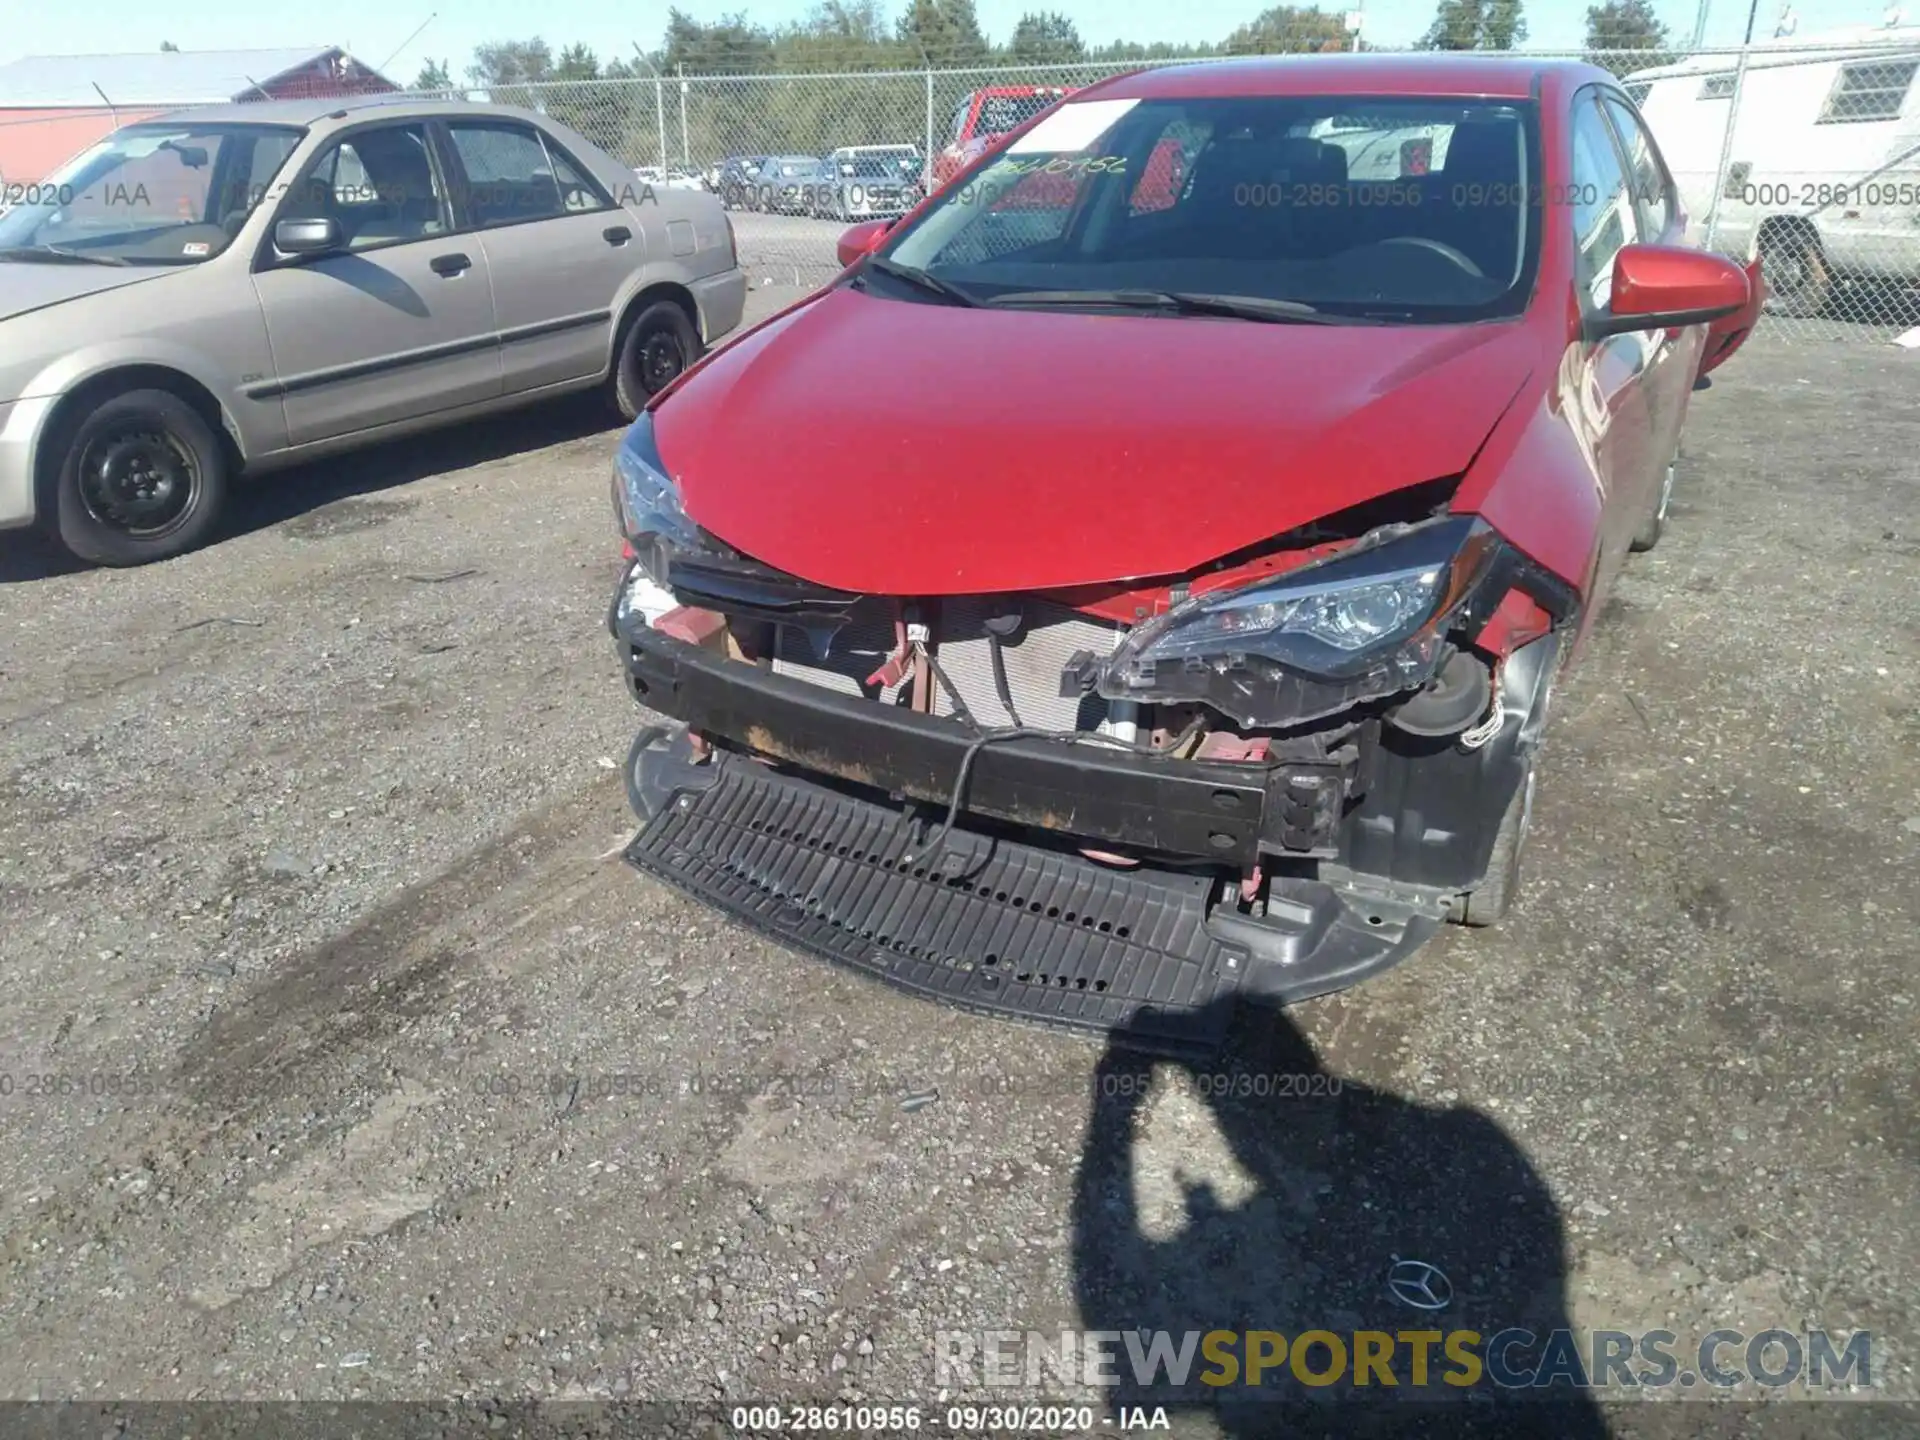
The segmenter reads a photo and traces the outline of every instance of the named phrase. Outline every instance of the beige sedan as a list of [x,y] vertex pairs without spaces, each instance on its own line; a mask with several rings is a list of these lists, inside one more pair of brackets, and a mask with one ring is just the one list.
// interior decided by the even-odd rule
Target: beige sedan
[[746,289],[729,222],[715,196],[648,185],[580,135],[542,115],[502,106],[371,99],[255,103],[185,112],[123,127],[34,188],[0,218],[0,530],[39,524],[82,559],[117,566],[173,556],[207,539],[235,478],[576,390],[600,387],[627,419],[741,319]]

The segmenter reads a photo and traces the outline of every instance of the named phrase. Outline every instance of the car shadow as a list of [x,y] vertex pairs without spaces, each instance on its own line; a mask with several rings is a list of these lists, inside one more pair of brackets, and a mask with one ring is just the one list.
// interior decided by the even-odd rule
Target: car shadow
[[88,567],[35,528],[0,532],[0,585],[35,582],[75,573]]
[[227,516],[214,543],[278,525],[344,499],[372,495],[434,476],[601,434],[607,435],[610,465],[619,425],[601,394],[586,391],[482,419],[416,434],[241,481],[231,493]]
[[[1502,1350],[1513,1370],[1486,1371],[1509,1379],[1552,1352],[1546,1337],[1568,1328],[1564,1231],[1553,1198],[1518,1146],[1488,1117],[1470,1108],[1418,1104],[1332,1074],[1285,1014],[1255,1011],[1236,1018],[1225,1053],[1203,1064],[1153,1059],[1115,1044],[1097,1066],[1090,1131],[1076,1181],[1072,1235],[1076,1298],[1086,1330],[1141,1334],[1134,1347],[1150,1358],[1155,1332],[1165,1332],[1176,1353],[1189,1333],[1277,1331],[1264,1345],[1282,1360],[1247,1385],[1248,1339],[1225,1347],[1239,1367],[1231,1377],[1200,1347],[1183,1384],[1171,1384],[1165,1369],[1139,1374],[1127,1343],[1111,1345],[1114,1410],[1163,1407],[1178,1434],[1205,1415],[1222,1435],[1505,1435],[1600,1440],[1610,1432],[1590,1394],[1563,1384],[1543,1390],[1461,1383],[1442,1336],[1478,1331],[1483,1359],[1500,1333],[1523,1329],[1540,1340]],[[1308,1330],[1339,1336],[1346,1364],[1333,1384],[1310,1385],[1291,1369],[1294,1342]],[[1390,1389],[1374,1369],[1365,1387],[1354,1385],[1358,1331],[1391,1336]],[[1300,1357],[1308,1377],[1329,1374],[1337,1355],[1321,1338]],[[1414,1384],[1412,1332],[1432,1332],[1427,1385]],[[1184,1169],[1217,1144],[1232,1160],[1198,1179]],[[1449,1293],[1444,1309],[1418,1308],[1407,1300]],[[1182,1095],[1170,1095],[1168,1071],[1184,1072]]]
[[[239,481],[230,492],[226,516],[206,546],[211,549],[228,540],[283,524],[342,500],[377,494],[441,473],[475,466],[571,441],[606,435],[609,465],[621,427],[599,392],[582,392],[479,420],[421,433]],[[36,529],[0,532],[0,585],[41,581],[89,568]]]

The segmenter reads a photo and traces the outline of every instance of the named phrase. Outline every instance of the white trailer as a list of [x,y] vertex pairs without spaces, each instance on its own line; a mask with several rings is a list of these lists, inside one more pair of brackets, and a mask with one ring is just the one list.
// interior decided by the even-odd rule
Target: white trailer
[[1629,75],[1624,82],[1648,123],[1683,194],[1693,240],[1748,260],[1761,257],[1770,293],[1769,308],[1788,315],[1818,315],[1840,283],[1859,281],[1906,287],[1920,283],[1920,27],[1889,24],[1755,42],[1742,68],[1737,55],[1703,55]]

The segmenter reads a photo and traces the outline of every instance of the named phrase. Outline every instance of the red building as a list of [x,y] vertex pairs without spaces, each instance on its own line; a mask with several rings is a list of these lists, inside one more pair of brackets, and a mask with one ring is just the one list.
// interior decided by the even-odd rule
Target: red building
[[271,99],[391,92],[399,88],[339,47],[306,47],[277,49],[23,58],[0,66],[0,185],[11,187],[41,179],[118,126],[187,107]]

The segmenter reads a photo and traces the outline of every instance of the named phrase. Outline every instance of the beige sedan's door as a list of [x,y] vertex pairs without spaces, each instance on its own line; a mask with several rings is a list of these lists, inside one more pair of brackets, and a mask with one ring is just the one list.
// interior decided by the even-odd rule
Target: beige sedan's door
[[292,446],[325,440],[498,398],[503,388],[488,260],[475,235],[451,235],[451,210],[422,123],[378,123],[348,131],[321,152],[286,195],[274,219],[331,218],[341,225],[345,247],[335,253],[309,257],[271,255],[252,276],[272,348],[273,375],[246,387],[250,397],[283,399]]
[[572,160],[551,138],[529,123],[498,117],[476,117],[443,121],[456,169],[455,192],[465,201],[466,220],[479,232],[470,236],[489,266],[496,303],[505,391],[512,395],[590,378],[605,372],[611,347],[612,304],[629,277],[647,263],[646,236],[632,214]]

